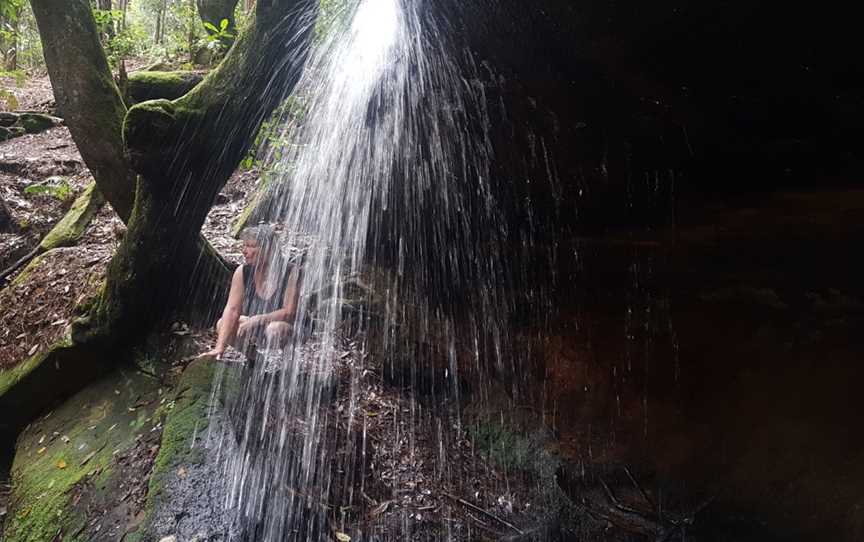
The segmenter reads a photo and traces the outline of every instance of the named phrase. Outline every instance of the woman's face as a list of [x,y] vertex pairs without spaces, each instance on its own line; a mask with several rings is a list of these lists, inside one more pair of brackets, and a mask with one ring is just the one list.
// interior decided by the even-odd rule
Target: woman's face
[[248,239],[243,241],[242,252],[246,264],[253,266],[258,265],[259,261],[262,257],[261,249],[259,243],[254,239]]

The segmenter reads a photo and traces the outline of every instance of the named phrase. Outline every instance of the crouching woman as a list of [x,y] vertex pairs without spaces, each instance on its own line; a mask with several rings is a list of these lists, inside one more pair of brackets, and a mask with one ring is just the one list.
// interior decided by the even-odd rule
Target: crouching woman
[[242,252],[245,262],[234,271],[227,303],[216,327],[217,339],[215,347],[204,355],[220,359],[229,344],[248,354],[258,347],[283,347],[291,336],[298,301],[300,274],[299,265],[287,266],[282,264],[274,230],[265,224],[244,229],[240,237],[243,243]]

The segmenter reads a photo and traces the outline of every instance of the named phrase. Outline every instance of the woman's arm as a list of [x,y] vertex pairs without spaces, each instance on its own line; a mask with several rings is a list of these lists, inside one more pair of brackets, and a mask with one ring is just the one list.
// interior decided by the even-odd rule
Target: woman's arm
[[244,295],[244,286],[242,265],[235,270],[233,275],[229,292],[228,300],[222,314],[221,324],[219,327],[216,345],[207,355],[213,355],[219,358],[222,354],[230,342],[231,338],[235,336],[238,330],[238,324],[241,314],[242,302]]

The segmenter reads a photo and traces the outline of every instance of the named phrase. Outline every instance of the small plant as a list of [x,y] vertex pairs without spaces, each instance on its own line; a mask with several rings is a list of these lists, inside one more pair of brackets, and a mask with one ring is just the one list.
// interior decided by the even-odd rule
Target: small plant
[[210,51],[211,55],[210,63],[220,60],[226,54],[235,35],[227,30],[231,21],[227,19],[222,19],[218,27],[209,22],[202,22],[207,32],[201,44],[205,48]]
[[208,34],[205,39],[210,42],[230,40],[234,38],[234,34],[228,32],[228,27],[231,22],[227,19],[222,19],[218,28],[211,23],[205,21],[203,25],[208,30]]
[[48,196],[63,202],[69,200],[73,195],[73,189],[65,179],[50,178],[45,181],[28,186],[24,190],[25,194],[33,196]]

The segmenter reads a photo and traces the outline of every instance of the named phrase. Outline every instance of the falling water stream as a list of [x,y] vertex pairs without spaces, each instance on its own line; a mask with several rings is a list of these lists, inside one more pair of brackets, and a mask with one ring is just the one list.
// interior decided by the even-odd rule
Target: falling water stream
[[[241,419],[238,450],[228,460],[229,508],[234,514],[234,530],[250,540],[273,541],[291,539],[317,540],[328,526],[319,505],[332,496],[331,463],[337,460],[331,446],[325,405],[335,394],[334,362],[349,322],[374,352],[392,365],[408,366],[406,384],[418,384],[426,371],[445,384],[435,393],[458,399],[460,391],[456,332],[472,346],[476,367],[513,372],[513,354],[505,329],[514,302],[503,289],[513,283],[501,249],[509,233],[489,185],[492,155],[484,90],[469,54],[457,62],[444,52],[445,31],[421,16],[422,0],[361,0],[318,43],[295,95],[303,104],[304,116],[300,122],[289,112],[280,122],[279,140],[291,142],[269,153],[264,168],[273,172],[276,197],[265,212],[266,221],[282,224],[292,251],[272,273],[283,277],[287,266],[302,260],[303,276],[293,342],[283,350],[267,352],[245,384],[233,412]],[[366,284],[381,308],[373,318],[364,313],[348,320],[346,302],[350,285]],[[359,437],[350,430],[338,437],[351,442]],[[415,412],[407,413],[409,425],[417,422]],[[447,457],[439,456],[440,469],[446,468]],[[459,428],[458,411],[450,423]],[[345,463],[338,470],[349,471],[355,467]]]

